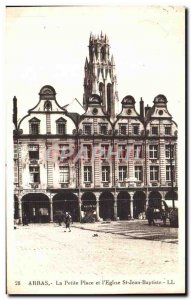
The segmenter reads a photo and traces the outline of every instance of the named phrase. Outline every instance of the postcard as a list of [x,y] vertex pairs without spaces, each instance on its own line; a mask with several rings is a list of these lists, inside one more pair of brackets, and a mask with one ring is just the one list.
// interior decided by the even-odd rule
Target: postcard
[[7,110],[7,158],[6,181],[7,253],[7,295],[107,295],[186,294],[185,251],[185,209],[186,205],[185,184],[185,55],[186,9],[179,6],[10,6],[6,10],[5,66],[6,70],[5,83]]

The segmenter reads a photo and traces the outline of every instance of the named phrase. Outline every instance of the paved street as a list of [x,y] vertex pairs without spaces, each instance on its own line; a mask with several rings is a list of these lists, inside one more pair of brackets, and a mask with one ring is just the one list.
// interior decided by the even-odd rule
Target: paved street
[[147,220],[139,221],[141,220],[133,220],[131,221],[106,222],[98,222],[93,224],[89,223],[82,224],[78,223],[73,225],[74,226],[82,229],[108,233],[123,235],[130,239],[142,239],[147,240],[160,241],[168,243],[178,243],[178,229],[176,228],[171,228],[167,222],[167,226],[163,226],[162,222],[158,221],[155,226],[149,226]]
[[[64,226],[60,227],[56,224],[29,224],[29,226],[19,226],[14,232],[14,244],[15,253],[13,262],[14,266],[14,280],[21,280],[21,284],[24,278],[30,280],[46,279],[47,276],[55,279],[64,278],[78,278],[81,276],[115,276],[119,274],[122,276],[130,274],[132,276],[144,274],[150,274],[159,275],[172,274],[177,271],[178,265],[178,253],[177,255],[178,244],[171,242],[177,239],[177,229],[158,227],[149,227],[145,221],[126,221],[122,222],[115,222],[103,224],[72,224],[72,232],[64,232]],[[149,236],[158,239],[159,236],[161,241],[150,240]],[[142,239],[144,237],[149,240]]]

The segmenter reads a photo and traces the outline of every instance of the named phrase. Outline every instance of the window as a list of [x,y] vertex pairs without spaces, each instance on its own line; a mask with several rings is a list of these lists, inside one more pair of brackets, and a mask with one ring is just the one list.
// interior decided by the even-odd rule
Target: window
[[165,135],[171,135],[171,127],[169,126],[165,126]]
[[[169,159],[174,157],[174,145],[168,144],[169,145],[165,145],[165,154],[166,158],[168,158]],[[170,148],[171,150],[171,156],[170,153]]]
[[128,134],[127,133],[127,125],[123,124],[119,124],[119,134],[124,135]]
[[65,124],[61,123],[58,123],[57,126],[57,134],[64,135],[65,133]]
[[158,157],[158,145],[150,145],[149,148],[149,157],[153,159],[157,159]]
[[110,172],[110,167],[108,166],[103,166],[102,169],[102,182],[109,182]]
[[142,166],[135,166],[135,178],[137,178],[137,180],[142,181],[143,179],[143,175]]
[[104,45],[101,49],[101,59],[102,61],[105,60],[105,50]]
[[84,159],[87,160],[91,160],[91,156],[92,152],[91,149],[91,145],[87,144],[89,145],[85,144],[87,145],[83,145],[83,151]]
[[101,145],[101,157],[102,159],[106,159],[108,155],[109,145]]
[[139,133],[139,126],[138,125],[134,125],[133,128],[133,133],[134,135],[138,135]]
[[31,132],[29,133],[34,134],[39,134],[39,123],[31,123]]
[[100,134],[105,135],[107,135],[108,130],[107,125],[108,124],[100,124]]
[[83,131],[85,135],[91,135],[92,129],[92,128],[91,124],[85,124],[84,127]]
[[16,144],[14,144],[14,159],[18,159],[18,145]]
[[166,180],[169,181],[171,180],[171,175],[173,179],[173,182],[175,178],[174,169],[174,165],[172,165],[172,175],[171,174],[171,166],[169,165],[167,165],[166,168]]
[[39,166],[29,166],[30,178],[30,183],[39,183],[40,181],[40,175]]
[[62,135],[66,134],[66,121],[65,119],[61,117],[62,118],[59,118],[56,122],[56,130],[58,135]]
[[152,126],[151,129],[152,135],[158,135],[158,126]]
[[60,183],[68,183],[69,181],[69,167],[61,166],[59,168],[59,175]]
[[137,159],[142,158],[142,145],[134,145],[134,158]]
[[69,144],[61,144],[59,145],[60,149],[60,158],[62,161],[70,159],[69,158]]
[[124,181],[127,177],[127,167],[125,166],[119,166],[119,180],[120,182],[124,182]]
[[52,109],[52,105],[50,101],[46,101],[44,105],[44,110],[47,111],[51,111]]
[[158,181],[159,175],[159,167],[157,166],[150,166],[150,180],[153,181]]
[[29,159],[39,159],[39,145],[28,145],[29,157]]
[[29,133],[35,135],[36,135],[40,133],[40,120],[35,117],[30,120],[29,121]]
[[125,159],[126,157],[126,145],[118,145],[118,158],[121,159]]
[[84,182],[92,182],[92,167],[90,166],[85,166],[84,169]]

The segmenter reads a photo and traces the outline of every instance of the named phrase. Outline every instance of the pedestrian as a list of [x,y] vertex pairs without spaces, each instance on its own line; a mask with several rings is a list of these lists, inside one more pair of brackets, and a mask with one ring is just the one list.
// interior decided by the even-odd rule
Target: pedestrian
[[24,214],[22,222],[23,224],[24,227],[25,225],[28,226],[28,219],[26,214]]
[[167,217],[166,213],[164,209],[162,209],[161,214],[161,220],[163,221],[163,225],[166,226],[166,221]]
[[68,213],[70,212],[66,212],[65,221],[64,220],[66,227],[66,232],[68,227],[69,231],[70,233],[71,231],[70,227],[71,221],[72,219],[70,214]]
[[62,215],[60,213],[57,218],[59,226],[63,225],[61,224],[63,220]]
[[154,225],[155,225],[154,218],[154,208],[149,206],[147,210],[147,217],[149,226]]

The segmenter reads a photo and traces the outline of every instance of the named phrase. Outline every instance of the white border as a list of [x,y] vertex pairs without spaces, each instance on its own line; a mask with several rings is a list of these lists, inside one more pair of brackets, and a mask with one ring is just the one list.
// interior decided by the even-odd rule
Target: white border
[[[2,259],[1,264],[1,270],[0,291],[1,299],[4,299],[6,297],[5,292],[5,268],[2,266],[5,266],[5,215],[5,174],[4,170],[5,160],[5,151],[6,137],[5,133],[6,129],[6,109],[5,109],[3,84],[4,76],[4,33],[5,15],[4,13],[6,5],[11,6],[21,5],[29,6],[33,6],[60,5],[122,5],[181,5],[190,8],[190,1],[169,1],[163,0],[157,1],[146,1],[136,0],[132,1],[124,0],[113,1],[113,0],[108,1],[104,0],[91,1],[84,1],[80,0],[76,1],[70,0],[65,1],[61,0],[53,1],[54,0],[49,1],[45,0],[37,1],[33,0],[29,1],[22,1],[14,0],[16,1],[6,1],[1,1],[0,6],[0,18],[1,22],[0,31],[0,45],[1,43],[0,51],[1,63],[0,67],[1,71],[1,80],[0,93],[1,99],[0,122],[1,141],[3,141],[1,144],[0,156],[1,176],[0,184],[1,192],[1,213],[0,224],[1,232],[0,230],[1,242],[1,251],[0,255]],[[190,115],[189,94],[187,93],[188,102],[187,107]],[[188,154],[189,156],[190,143],[188,139]],[[190,25],[188,21],[188,34],[190,31]],[[190,120],[189,125],[187,129],[190,133]],[[189,46],[191,40],[187,40],[188,46]],[[189,160],[189,169],[190,171],[191,164]],[[188,188],[190,182],[188,176]],[[188,190],[188,201],[190,194]],[[189,207],[189,216],[190,214],[190,204]],[[190,61],[189,63],[188,69],[190,66]],[[189,246],[190,244],[190,238],[189,240]],[[187,288],[190,290],[190,287]],[[189,50],[188,55],[189,57]]]

